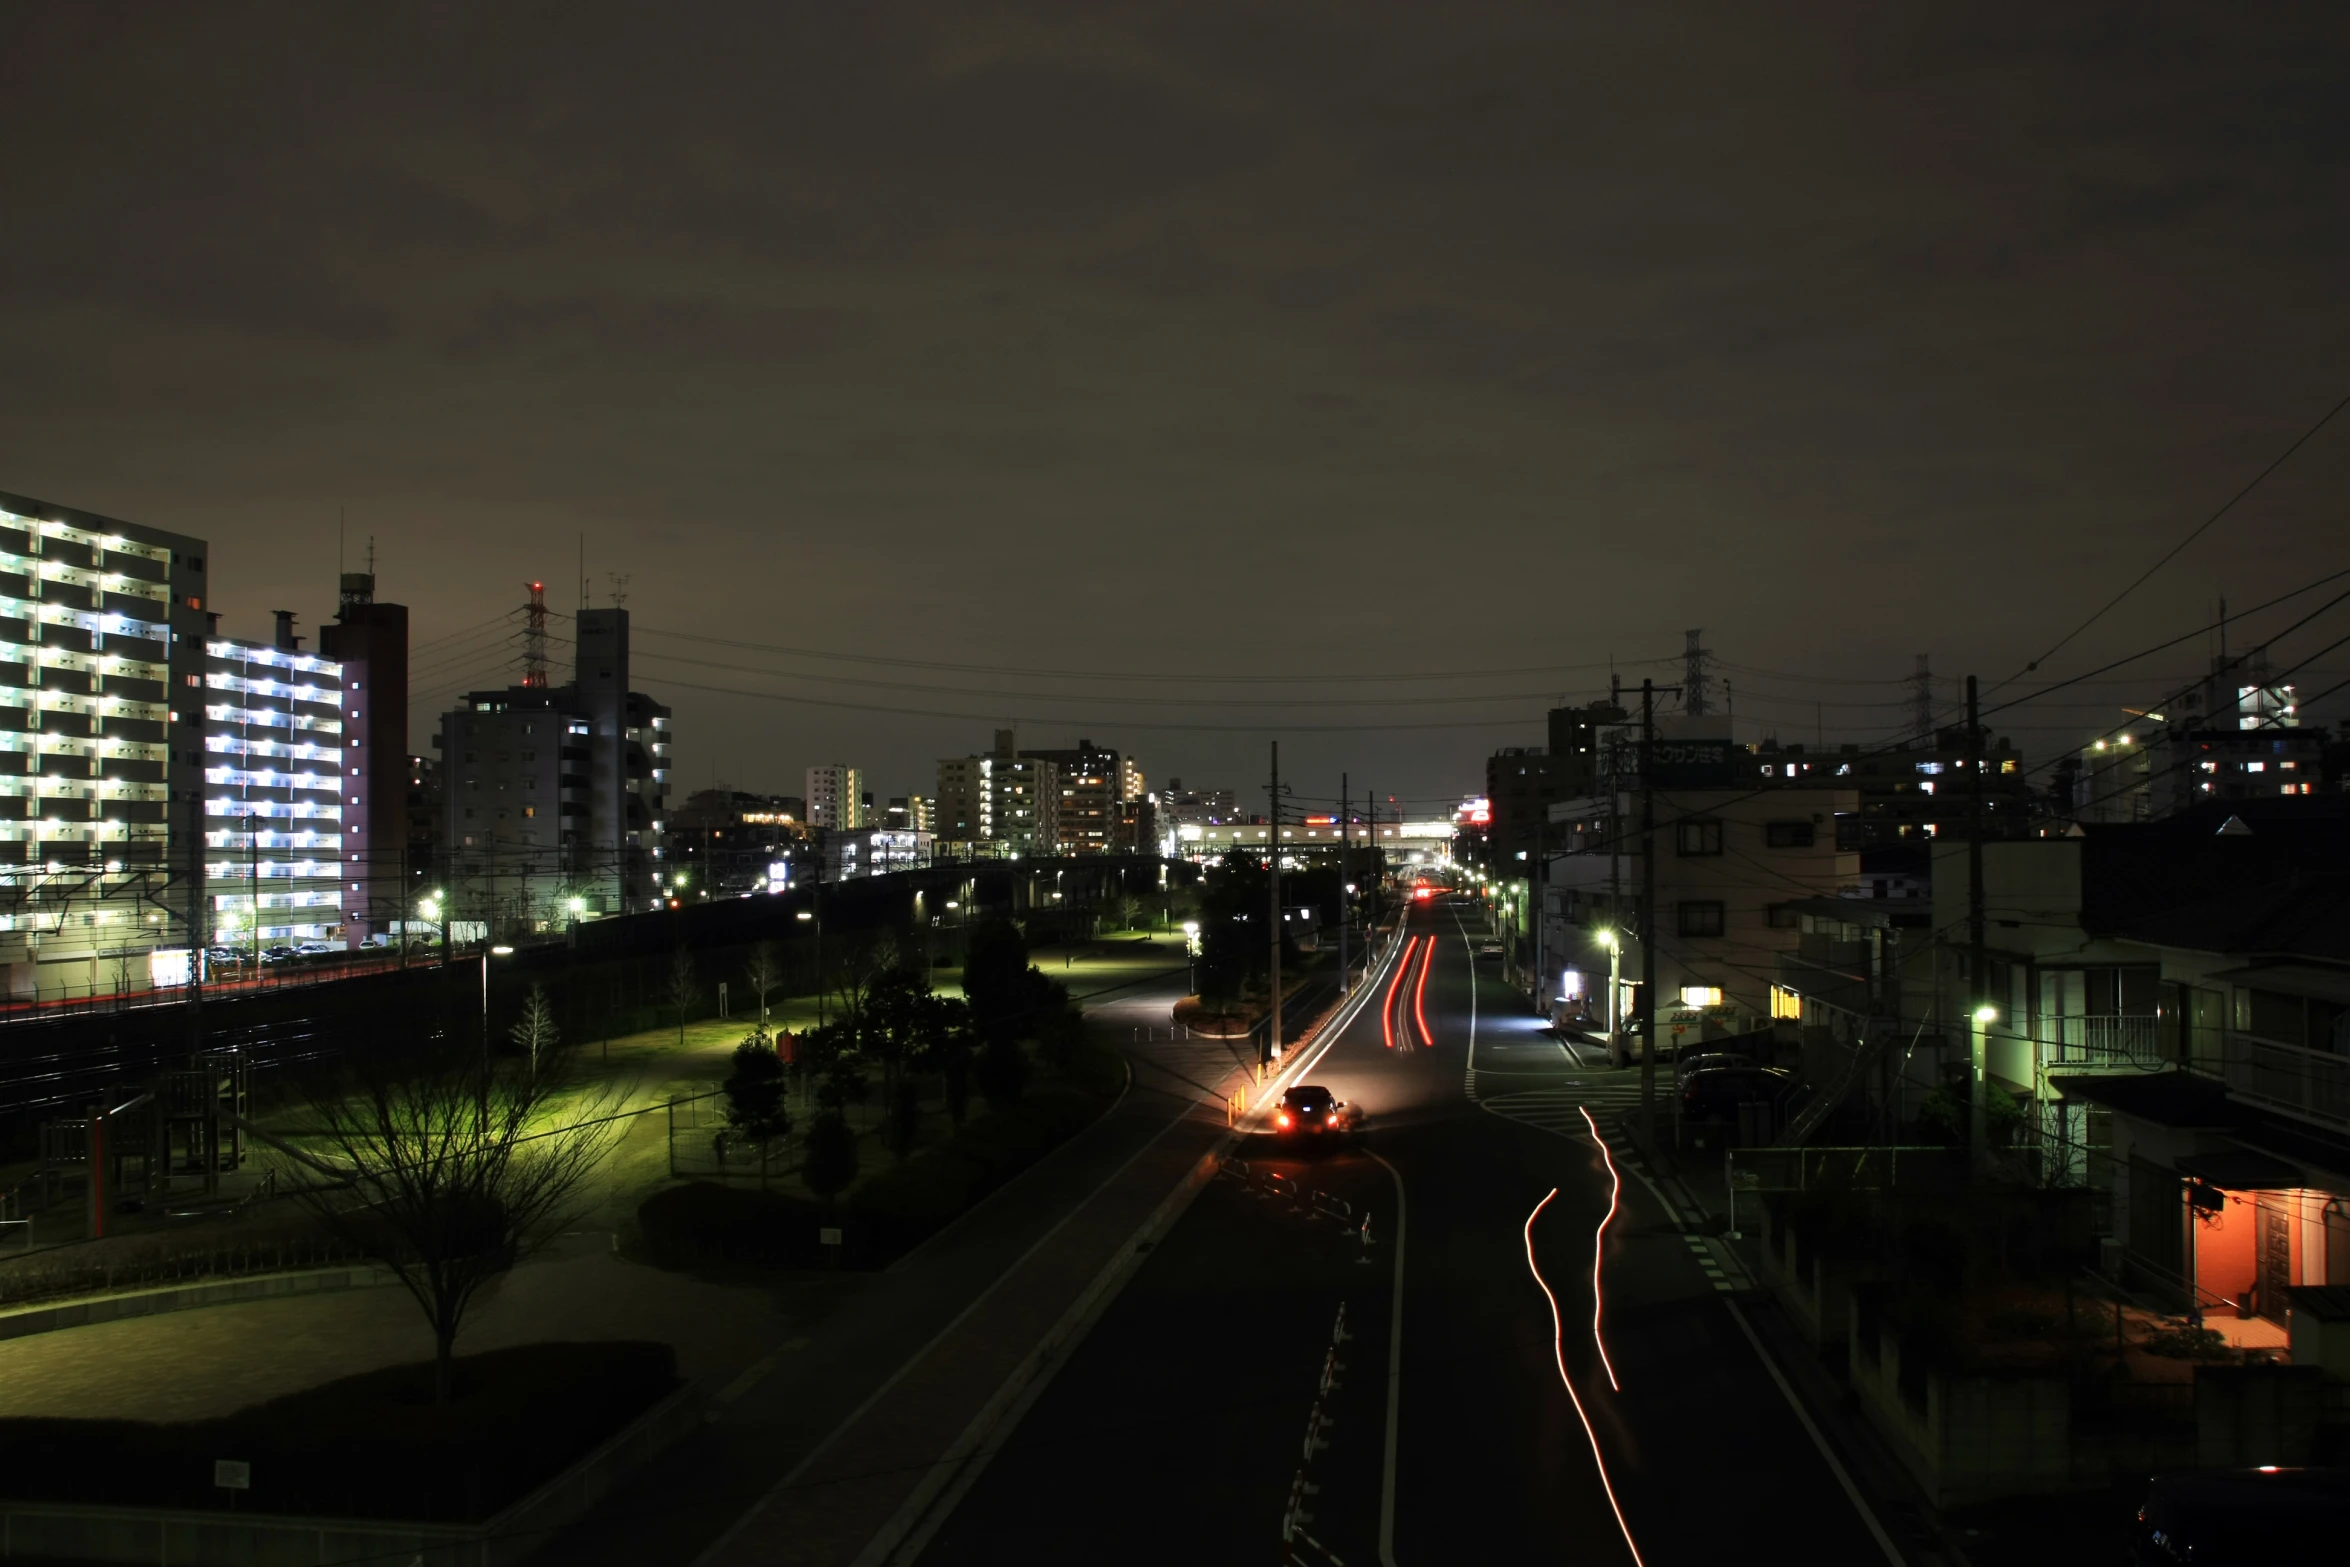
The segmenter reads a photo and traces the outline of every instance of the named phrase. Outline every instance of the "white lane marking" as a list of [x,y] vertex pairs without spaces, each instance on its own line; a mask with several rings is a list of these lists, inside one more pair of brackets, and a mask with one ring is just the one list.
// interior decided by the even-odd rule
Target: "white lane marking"
[[1394,1246],[1390,1352],[1388,1370],[1386,1420],[1382,1473],[1379,1530],[1379,1550],[1382,1567],[1396,1567],[1394,1553],[1395,1480],[1398,1463],[1399,1425],[1406,1220],[1405,1186],[1399,1171],[1388,1161],[1374,1152],[1370,1155],[1390,1172],[1397,1198],[1396,1234]]
[[1891,1567],[1906,1567],[1906,1563],[1870,1508],[1847,1471],[1826,1443],[1823,1435],[1803,1407],[1791,1386],[1768,1353],[1735,1300],[1726,1300],[1725,1306],[1744,1334],[1757,1356],[1861,1518]]
[[1563,1324],[1556,1297],[1541,1274],[1535,1255],[1532,1237],[1532,1226],[1543,1210],[1558,1195],[1555,1186],[1528,1216],[1523,1231],[1526,1256],[1530,1272],[1548,1300],[1554,1323],[1554,1360],[1558,1373],[1585,1430],[1605,1492],[1628,1549],[1637,1567],[1646,1566],[1617,1500],[1597,1436],[1564,1365],[1563,1354]]
[[1466,1060],[1465,1092],[1474,1099],[1475,1056],[1477,1039],[1477,1008],[1478,978],[1474,946],[1458,913],[1454,911],[1453,916],[1468,958],[1471,983],[1470,992],[1469,1036]]

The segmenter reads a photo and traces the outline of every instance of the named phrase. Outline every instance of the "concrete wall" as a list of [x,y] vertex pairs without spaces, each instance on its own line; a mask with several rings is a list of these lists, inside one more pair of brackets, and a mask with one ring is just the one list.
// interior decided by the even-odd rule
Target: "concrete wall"
[[623,1479],[700,1426],[707,1403],[706,1389],[694,1382],[676,1391],[573,1467],[490,1521],[476,1526],[413,1524],[391,1521],[100,1507],[0,1500],[0,1561],[13,1556],[101,1563],[149,1563],[167,1567],[307,1567],[326,1562],[391,1562],[417,1567],[499,1567],[531,1557],[552,1530],[577,1519]]

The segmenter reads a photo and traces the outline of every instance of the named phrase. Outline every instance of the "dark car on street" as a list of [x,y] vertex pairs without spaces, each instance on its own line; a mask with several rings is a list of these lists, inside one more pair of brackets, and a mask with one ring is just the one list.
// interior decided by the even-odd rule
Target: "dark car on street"
[[1783,1069],[1755,1066],[1729,1066],[1693,1073],[1681,1084],[1682,1120],[1687,1121],[1732,1121],[1737,1119],[1739,1105],[1757,1103],[1779,1105],[1795,1088],[1795,1075]]
[[1302,1142],[1341,1135],[1359,1129],[1359,1117],[1352,1107],[1337,1099],[1328,1088],[1314,1085],[1299,1085],[1284,1092],[1273,1118],[1275,1135],[1283,1142]]

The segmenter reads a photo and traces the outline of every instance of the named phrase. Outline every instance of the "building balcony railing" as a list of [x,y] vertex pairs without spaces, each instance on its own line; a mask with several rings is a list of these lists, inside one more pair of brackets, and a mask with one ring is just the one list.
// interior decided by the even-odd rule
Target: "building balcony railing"
[[2159,1019],[2153,1016],[2099,1015],[2095,1016],[2042,1016],[2035,1031],[2043,1063],[2049,1066],[2107,1067],[2154,1071],[2174,1063],[2177,1051],[2163,1036]]
[[2350,1057],[2230,1033],[2220,1042],[2217,1052],[2198,1052],[2191,1069],[2223,1080],[2232,1098],[2339,1131],[2350,1131]]

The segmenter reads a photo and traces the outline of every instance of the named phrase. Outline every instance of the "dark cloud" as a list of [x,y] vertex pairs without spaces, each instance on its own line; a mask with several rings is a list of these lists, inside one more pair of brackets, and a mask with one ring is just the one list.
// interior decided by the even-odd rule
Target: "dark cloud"
[[[644,625],[933,660],[1162,672],[1326,673],[1661,657],[1687,625],[1756,667],[1898,677],[1923,647],[1943,670],[2006,673],[2156,555],[2342,392],[2350,329],[2338,271],[2350,232],[2350,42],[2325,7],[2244,16],[2180,4],[1897,9],[1851,3],[1788,19],[1746,4],[934,3],[852,6],[530,4],[363,11],[290,5],[19,8],[0,22],[0,187],[10,192],[0,280],[7,488],[211,534],[232,625],[273,604],[330,601],[333,514],[346,506],[427,637],[487,618],[528,578],[626,571]],[[998,718],[1117,736],[1121,719],[1215,722],[1197,713],[1048,699],[1037,679],[958,725],[682,694],[681,780],[787,784],[812,759],[862,759],[889,791],[922,786],[926,758],[978,744]],[[2221,589],[2242,603],[2332,566],[2348,431],[2322,441],[2074,651],[2086,662],[2171,633]],[[1414,791],[1465,784],[1480,748],[1535,731],[1315,737],[1298,711],[1293,767],[1378,769]],[[1128,729],[1157,774],[1252,779],[1264,736]],[[2089,720],[2071,712],[2026,737],[2050,745]]]

